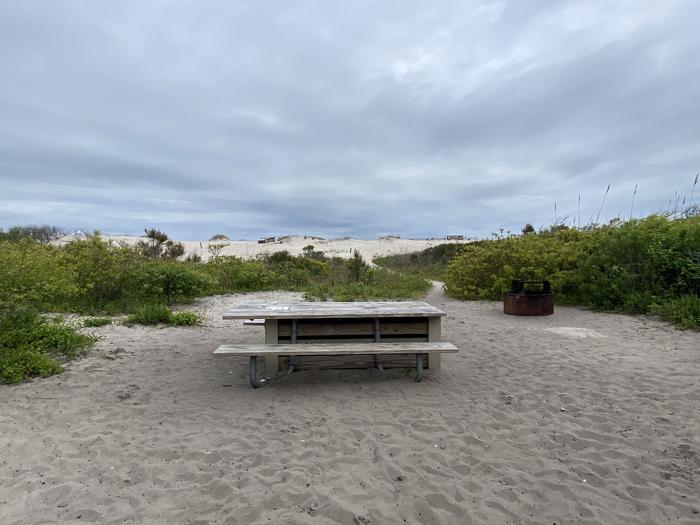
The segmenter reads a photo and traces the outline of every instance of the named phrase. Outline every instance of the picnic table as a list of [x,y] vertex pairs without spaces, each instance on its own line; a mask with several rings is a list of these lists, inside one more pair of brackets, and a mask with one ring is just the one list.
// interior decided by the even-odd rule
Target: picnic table
[[[310,302],[247,304],[238,305],[224,314],[223,319],[264,320],[265,334],[264,344],[250,345],[229,344],[220,346],[215,352],[216,356],[249,356],[249,371],[251,386],[258,387],[275,378],[301,370],[320,369],[376,368],[382,371],[388,368],[416,368],[416,381],[422,380],[424,368],[434,373],[440,369],[440,357],[442,353],[458,351],[452,344],[441,341],[441,320],[445,312],[423,301],[400,302]],[[259,359],[264,359],[264,378],[258,379]]]

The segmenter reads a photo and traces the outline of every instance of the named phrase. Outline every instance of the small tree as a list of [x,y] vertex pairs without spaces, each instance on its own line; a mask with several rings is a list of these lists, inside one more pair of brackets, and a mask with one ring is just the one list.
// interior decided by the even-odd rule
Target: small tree
[[208,239],[211,241],[229,241],[230,239],[227,235],[223,234],[217,234]]
[[136,244],[144,256],[151,258],[160,258],[175,259],[185,254],[185,249],[182,243],[173,241],[169,239],[167,234],[154,228],[144,230],[146,235],[147,240],[141,240]]
[[533,233],[535,233],[535,229],[532,224],[528,223],[521,229],[522,234],[525,235]]
[[226,243],[214,243],[216,244],[211,244],[208,246],[208,250],[212,256],[213,257],[218,257],[223,249],[230,244]]

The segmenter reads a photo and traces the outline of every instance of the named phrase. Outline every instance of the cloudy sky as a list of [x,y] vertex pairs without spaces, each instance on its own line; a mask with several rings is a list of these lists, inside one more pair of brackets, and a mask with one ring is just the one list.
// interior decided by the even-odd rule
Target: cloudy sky
[[600,219],[629,214],[634,188],[638,183],[634,214],[647,213],[666,206],[676,191],[688,198],[700,159],[700,1],[403,1],[233,2],[225,0],[139,1],[0,0],[0,225],[43,223],[115,233],[138,233],[146,226],[157,226],[178,238],[206,238],[221,231],[235,238],[291,233],[370,237],[393,232],[406,237],[461,233],[481,237],[501,227],[517,230],[526,222],[545,226],[555,215],[577,220],[579,195],[582,222],[595,218],[608,182],[612,185]]

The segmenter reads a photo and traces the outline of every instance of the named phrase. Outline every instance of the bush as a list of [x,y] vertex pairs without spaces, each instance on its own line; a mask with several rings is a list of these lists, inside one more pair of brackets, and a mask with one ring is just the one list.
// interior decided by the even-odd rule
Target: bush
[[644,219],[622,222],[616,221],[608,225],[581,230],[557,227],[538,233],[494,239],[465,245],[460,254],[449,263],[446,275],[446,292],[455,298],[500,300],[513,279],[549,279],[557,295],[557,302],[583,305],[598,310],[644,313],[654,310],[677,319],[680,324],[693,324],[694,301],[685,296],[697,297],[700,293],[700,216],[672,220],[662,216],[651,216]]
[[137,308],[127,317],[126,324],[142,324],[151,325],[163,323],[166,324],[170,323],[172,318],[172,313],[166,305],[162,304],[146,304]]
[[139,307],[131,314],[127,318],[125,324],[142,324],[146,325],[167,324],[178,326],[191,326],[199,323],[199,316],[195,313],[186,311],[174,313],[165,305],[161,304],[147,304]]
[[57,239],[65,235],[65,231],[59,227],[47,225],[28,225],[26,226],[13,226],[6,232],[0,228],[0,240],[6,240],[12,242],[17,242],[26,239],[45,244]]
[[149,261],[139,267],[133,278],[137,285],[138,295],[141,299],[154,300],[162,300],[169,304],[178,301],[189,300],[197,296],[204,295],[214,286],[214,281],[203,272],[198,270],[196,266],[176,261]]
[[171,320],[171,324],[178,326],[190,326],[197,325],[200,320],[199,315],[193,312],[183,311],[172,314]]
[[581,294],[586,304],[596,309],[638,312],[646,312],[656,300],[679,296],[687,293],[700,294],[700,217],[682,220],[672,220],[659,216],[651,216],[645,219],[630,221],[619,226],[607,226],[591,231],[592,242],[579,263],[581,278]]
[[80,293],[75,281],[75,271],[62,250],[53,246],[40,244],[26,239],[16,242],[0,241],[0,302],[49,310],[54,310],[72,301]]
[[62,372],[62,368],[58,360],[74,359],[94,342],[94,338],[78,333],[74,328],[55,322],[50,322],[33,312],[5,306],[0,312],[0,382],[9,383],[16,383],[34,376],[46,376]]
[[83,320],[83,326],[88,327],[99,327],[111,324],[112,320],[106,317],[97,317],[95,318],[90,318]]
[[269,290],[274,289],[277,278],[266,266],[262,261],[246,261],[234,256],[222,256],[212,258],[204,264],[203,270],[213,279],[218,293],[231,293],[247,291]]
[[693,295],[686,295],[676,299],[671,299],[652,306],[651,311],[662,319],[671,322],[684,329],[695,328],[700,328],[700,297]]
[[121,310],[131,297],[135,295],[134,284],[132,277],[142,263],[143,258],[136,249],[117,245],[104,240],[96,234],[89,238],[68,243],[63,250],[67,265],[70,269],[76,293],[67,306],[71,309],[82,311]]
[[530,234],[520,237],[513,236],[494,240],[481,241],[464,245],[460,253],[449,263],[446,273],[446,292],[455,298],[478,300],[501,300],[504,292],[508,290],[512,279],[534,280],[548,279],[557,293],[557,300],[561,303],[576,303],[580,298],[578,292],[580,279],[578,269],[578,263],[590,235],[576,230],[560,230],[550,234]]

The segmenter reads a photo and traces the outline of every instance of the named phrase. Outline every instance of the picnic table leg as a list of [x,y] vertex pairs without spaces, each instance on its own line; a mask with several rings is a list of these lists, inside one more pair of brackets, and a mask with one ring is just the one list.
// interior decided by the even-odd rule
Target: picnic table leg
[[421,382],[423,378],[423,354],[418,353],[420,354],[416,354],[416,376],[415,381],[417,382]]
[[381,354],[375,354],[374,357],[374,367],[381,372],[384,372],[382,361]]
[[[278,335],[278,319],[265,319],[265,344],[279,344]],[[265,356],[265,372],[266,376],[271,377],[277,376],[279,363],[278,362],[278,356]]]
[[257,375],[257,364],[258,356],[251,356],[249,363],[249,377],[250,383],[253,388],[258,388],[267,384],[268,380],[265,378],[258,380]]
[[[428,334],[428,342],[437,342],[441,341],[441,317],[429,317]],[[438,372],[441,366],[441,356],[439,352],[430,352],[428,355],[428,367],[432,374]]]

